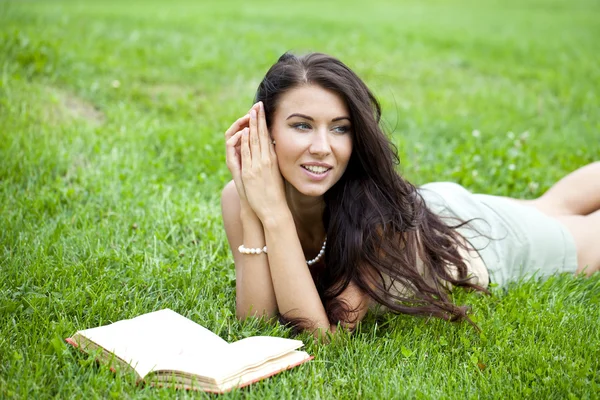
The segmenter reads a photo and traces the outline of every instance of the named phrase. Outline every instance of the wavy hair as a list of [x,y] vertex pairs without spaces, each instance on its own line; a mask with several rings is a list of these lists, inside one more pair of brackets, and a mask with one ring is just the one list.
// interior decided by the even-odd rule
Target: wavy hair
[[[348,318],[354,310],[337,298],[352,281],[373,299],[396,313],[431,316],[453,321],[465,319],[472,323],[467,314],[468,307],[454,305],[449,296],[448,283],[487,292],[484,288],[469,282],[467,267],[458,250],[466,246],[455,229],[469,222],[462,222],[450,227],[428,209],[422,197],[414,186],[400,176],[396,169],[400,162],[396,148],[380,127],[381,108],[379,102],[361,79],[341,61],[325,54],[313,53],[302,56],[285,53],[269,70],[257,89],[255,101],[263,101],[269,127],[281,95],[290,89],[303,85],[316,85],[334,92],[341,96],[347,104],[351,116],[353,150],[345,174],[324,194],[325,208],[323,220],[328,239],[324,259],[327,268],[311,271],[331,324],[335,324]],[[399,285],[408,290],[404,291],[392,290],[392,286]],[[450,271],[450,264],[457,270],[456,278]],[[416,267],[419,261],[423,264],[423,274]],[[292,321],[292,325],[302,325],[302,321]],[[423,275],[430,277],[429,284]]]

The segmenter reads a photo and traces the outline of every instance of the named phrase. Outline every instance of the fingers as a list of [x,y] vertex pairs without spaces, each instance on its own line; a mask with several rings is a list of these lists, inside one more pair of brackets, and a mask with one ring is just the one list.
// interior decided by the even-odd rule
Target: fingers
[[239,148],[241,144],[241,140],[244,130],[242,130],[235,133],[226,143],[226,153],[227,165],[230,171],[240,199],[246,199],[245,191],[241,172],[241,155],[239,151]]
[[226,141],[226,156],[227,164],[232,174],[239,172],[241,165],[240,154],[238,153],[238,149],[240,145],[243,130],[237,132]]
[[252,159],[252,163],[257,165],[260,159],[261,150],[259,132],[258,133],[257,107],[253,106],[250,111],[249,136],[249,143],[250,152],[255,156]]
[[258,132],[260,144],[261,151],[261,155],[264,160],[270,158],[270,148],[272,145],[270,142],[264,109],[264,106],[262,102],[258,102]]
[[242,173],[249,171],[252,166],[252,160],[250,147],[249,140],[249,128],[243,128],[241,136],[241,144],[240,148],[241,158],[241,163]]
[[230,139],[235,133],[241,131],[244,127],[248,126],[249,118],[250,118],[249,114],[247,114],[235,121],[225,133],[225,139],[226,141]]
[[264,160],[275,157],[274,147],[270,139],[267,126],[263,103],[259,102],[254,105],[247,114],[235,121],[225,133],[227,151],[226,153],[229,169],[245,170],[248,171],[253,165],[257,166],[261,159]]
[[[242,135],[243,129],[233,134],[226,142],[226,146],[232,146],[234,147],[240,143],[238,143],[240,140]],[[248,128],[243,128],[246,129]]]

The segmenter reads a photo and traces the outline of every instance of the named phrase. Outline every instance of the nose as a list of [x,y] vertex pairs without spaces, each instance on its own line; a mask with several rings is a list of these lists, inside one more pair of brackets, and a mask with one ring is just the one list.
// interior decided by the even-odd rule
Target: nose
[[326,156],[331,153],[331,147],[329,141],[330,140],[329,133],[326,128],[322,128],[314,131],[309,149],[310,154],[322,157]]

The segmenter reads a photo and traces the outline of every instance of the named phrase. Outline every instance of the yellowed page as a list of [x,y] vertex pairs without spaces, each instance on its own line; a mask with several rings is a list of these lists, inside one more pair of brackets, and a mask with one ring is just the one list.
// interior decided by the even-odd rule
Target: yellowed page
[[238,359],[238,363],[243,364],[243,367],[246,368],[261,364],[264,360],[277,357],[297,349],[303,346],[303,342],[299,340],[276,337],[264,336],[256,336],[240,340],[229,345],[228,351],[235,355]]
[[216,392],[225,392],[230,390],[235,387],[241,387],[270,376],[306,361],[311,358],[306,352],[300,351],[292,351],[280,357],[273,359],[259,366],[253,368],[231,378],[220,382],[221,383],[197,380],[193,375],[183,374],[173,371],[174,375],[172,375],[167,371],[161,370],[154,375],[150,375],[149,383],[154,384],[162,384],[166,386],[173,386],[188,389],[198,389]]
[[169,309],[165,309],[126,320],[122,320],[106,326],[80,331],[78,333],[107,350],[131,365],[142,378],[162,360],[171,360],[180,358],[185,354],[202,355],[203,360],[208,363],[208,358],[215,359],[229,347],[228,343],[215,334],[203,327]]
[[219,386],[220,391],[227,391],[235,387],[244,386],[269,376],[276,374],[276,373],[289,368],[302,362],[311,359],[310,355],[302,351],[294,351],[285,354],[262,365],[244,373],[240,376],[222,383]]
[[246,370],[262,364],[271,359],[278,358],[304,345],[300,340],[263,336],[257,336],[244,339],[228,345],[225,349],[219,348],[218,353],[202,348],[189,347],[177,356],[161,359],[153,369],[157,370],[177,371],[200,376],[217,382],[225,380]]

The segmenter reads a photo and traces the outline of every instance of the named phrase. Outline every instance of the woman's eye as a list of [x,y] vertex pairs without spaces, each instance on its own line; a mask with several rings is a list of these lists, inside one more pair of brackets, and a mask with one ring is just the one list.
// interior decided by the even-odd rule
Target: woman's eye
[[311,126],[305,123],[295,123],[297,124],[293,124],[292,127],[297,129],[300,130],[309,130]]
[[338,126],[333,128],[333,131],[337,133],[346,133],[350,131],[350,127],[348,126]]

